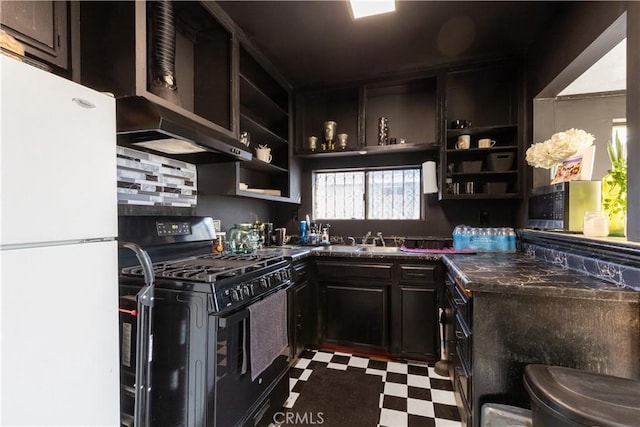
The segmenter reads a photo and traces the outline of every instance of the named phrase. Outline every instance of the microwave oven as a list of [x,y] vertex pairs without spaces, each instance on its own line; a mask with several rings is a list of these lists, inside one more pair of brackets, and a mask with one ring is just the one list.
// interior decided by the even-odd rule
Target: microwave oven
[[583,232],[583,219],[585,211],[594,211],[601,210],[601,181],[571,181],[534,188],[530,191],[528,199],[528,214],[527,227],[544,230],[558,230],[570,232]]

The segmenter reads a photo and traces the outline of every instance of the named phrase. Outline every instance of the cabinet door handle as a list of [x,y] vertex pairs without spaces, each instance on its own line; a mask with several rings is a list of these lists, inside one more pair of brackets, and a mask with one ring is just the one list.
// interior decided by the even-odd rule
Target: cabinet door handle
[[460,331],[455,331],[456,338],[461,339],[467,339],[468,337],[464,332]]

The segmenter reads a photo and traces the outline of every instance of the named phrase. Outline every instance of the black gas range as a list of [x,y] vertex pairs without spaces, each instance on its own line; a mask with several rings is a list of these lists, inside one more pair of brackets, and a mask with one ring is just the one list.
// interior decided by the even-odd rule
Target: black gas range
[[[121,396],[124,425],[132,425],[129,420],[137,420],[136,425],[169,426],[205,426],[268,425],[288,396],[288,373],[289,353],[286,326],[287,313],[286,292],[292,284],[290,262],[278,254],[224,254],[212,253],[215,232],[212,220],[206,217],[120,217],[119,240],[135,244],[148,254],[152,265],[141,265],[132,251],[122,248],[119,259],[120,265],[122,391]],[[255,346],[256,339],[273,340],[271,335],[282,336],[284,348],[271,362],[254,370],[255,360],[264,358],[262,346]],[[257,309],[266,303],[271,304],[269,310],[275,312],[272,319],[267,318],[267,329],[253,322]],[[144,290],[153,301],[147,325],[140,325],[136,315],[146,309],[140,296]],[[148,386],[138,387],[136,378],[147,378]],[[145,355],[144,344],[151,349]],[[137,349],[142,349],[142,354],[135,354]],[[153,277],[152,287],[148,278]]]

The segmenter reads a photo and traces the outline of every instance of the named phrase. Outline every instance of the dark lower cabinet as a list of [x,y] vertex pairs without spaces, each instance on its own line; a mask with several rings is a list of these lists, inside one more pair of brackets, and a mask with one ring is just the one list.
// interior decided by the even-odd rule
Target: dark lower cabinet
[[293,356],[297,358],[304,349],[313,345],[317,342],[317,335],[316,331],[317,327],[317,315],[315,291],[315,286],[310,282],[305,280],[300,283],[296,283],[293,292],[292,332],[292,348],[294,352]]
[[449,372],[456,394],[456,399],[463,427],[472,427],[473,400],[472,363],[473,359],[472,332],[472,299],[457,285],[453,276],[447,273],[445,282],[447,307],[449,308],[446,323],[451,332],[452,338],[446,345],[451,362],[449,366]]
[[371,260],[342,258],[338,260],[333,258],[329,260],[320,258],[316,260],[317,278],[321,293],[320,304],[321,343],[349,346],[382,351],[394,357],[432,361],[439,360],[438,303],[443,292],[444,266],[438,261],[410,261],[387,258]]
[[294,286],[290,289],[289,300],[289,329],[290,343],[293,359],[297,358],[303,350],[316,344],[318,339],[317,324],[318,313],[317,306],[317,288],[314,282],[308,279],[308,272],[309,263],[305,260],[293,262]]
[[325,320],[324,338],[327,342],[363,346],[384,350],[388,350],[388,332],[389,328],[388,315],[388,305],[389,285],[382,284],[378,285],[347,285],[339,283],[324,282],[322,286]]
[[404,358],[434,361],[440,358],[439,350],[438,305],[443,291],[442,287],[444,270],[442,264],[438,262],[423,261],[419,263],[401,263],[397,265],[396,273],[399,281],[398,285],[394,286],[392,318],[393,326],[393,336],[391,352]]
[[437,325],[437,295],[435,286],[427,287],[400,285],[400,322],[401,326],[400,353],[404,356],[410,357],[412,356],[438,358],[438,329],[433,325]]

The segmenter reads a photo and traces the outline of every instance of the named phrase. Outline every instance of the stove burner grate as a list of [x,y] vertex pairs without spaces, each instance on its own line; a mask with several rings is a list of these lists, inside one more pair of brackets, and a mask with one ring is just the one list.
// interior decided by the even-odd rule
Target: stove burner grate
[[[212,282],[231,277],[240,276],[276,263],[284,259],[280,256],[253,254],[207,254],[187,258],[155,263],[153,265],[155,278],[167,278],[205,282]],[[123,274],[137,276],[142,275],[142,268],[137,266],[123,269]]]

